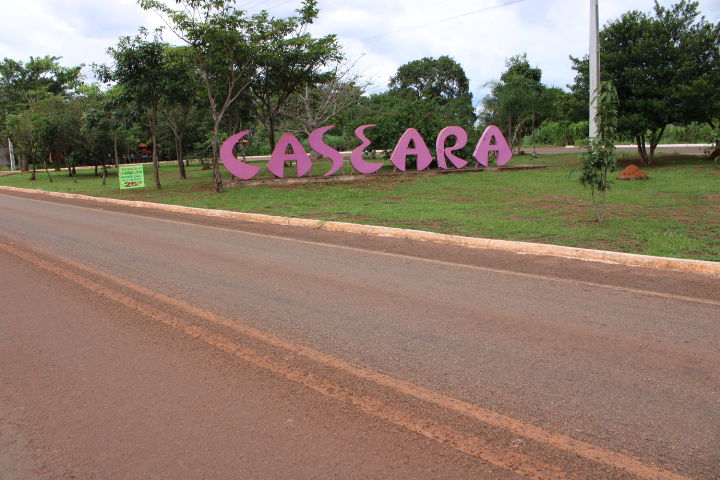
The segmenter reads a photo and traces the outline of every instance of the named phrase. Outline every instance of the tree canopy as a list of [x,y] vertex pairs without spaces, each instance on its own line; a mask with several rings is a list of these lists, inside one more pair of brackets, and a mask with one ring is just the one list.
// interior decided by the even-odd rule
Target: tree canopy
[[628,12],[605,26],[601,33],[601,68],[605,79],[611,80],[617,89],[619,100],[619,132],[636,139],[639,151],[644,163],[652,163],[655,150],[668,124],[686,124],[692,122],[712,122],[717,116],[720,92],[718,80],[720,73],[720,23],[712,24],[699,14],[699,2],[683,0],[669,8],[663,7],[656,0],[653,14],[636,11]]

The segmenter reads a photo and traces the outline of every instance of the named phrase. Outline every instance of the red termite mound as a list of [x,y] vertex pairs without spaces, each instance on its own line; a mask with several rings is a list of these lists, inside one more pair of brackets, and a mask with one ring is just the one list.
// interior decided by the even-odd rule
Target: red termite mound
[[649,178],[647,173],[641,170],[636,165],[630,165],[616,178],[619,180],[646,180]]

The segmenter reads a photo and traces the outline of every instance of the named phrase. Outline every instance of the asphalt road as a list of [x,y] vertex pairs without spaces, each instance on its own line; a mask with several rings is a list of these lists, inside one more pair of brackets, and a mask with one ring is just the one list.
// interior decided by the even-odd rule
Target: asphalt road
[[276,226],[104,207],[78,202],[48,202],[0,194],[0,470],[0,478],[437,478],[720,479],[720,282],[718,278]]

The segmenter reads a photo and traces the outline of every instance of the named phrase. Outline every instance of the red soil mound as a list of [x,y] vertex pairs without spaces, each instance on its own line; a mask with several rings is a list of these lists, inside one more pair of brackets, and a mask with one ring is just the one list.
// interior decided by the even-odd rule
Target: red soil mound
[[649,178],[647,173],[641,170],[636,165],[629,165],[616,179],[623,180],[646,180]]

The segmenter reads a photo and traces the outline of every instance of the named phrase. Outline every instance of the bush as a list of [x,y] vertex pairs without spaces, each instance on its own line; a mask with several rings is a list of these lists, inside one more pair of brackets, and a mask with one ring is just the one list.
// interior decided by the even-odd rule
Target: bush
[[[589,122],[585,121],[575,123],[552,121],[545,121],[536,131],[536,142],[540,145],[563,146],[581,144],[588,136]],[[530,143],[529,137],[525,140],[525,145]]]

